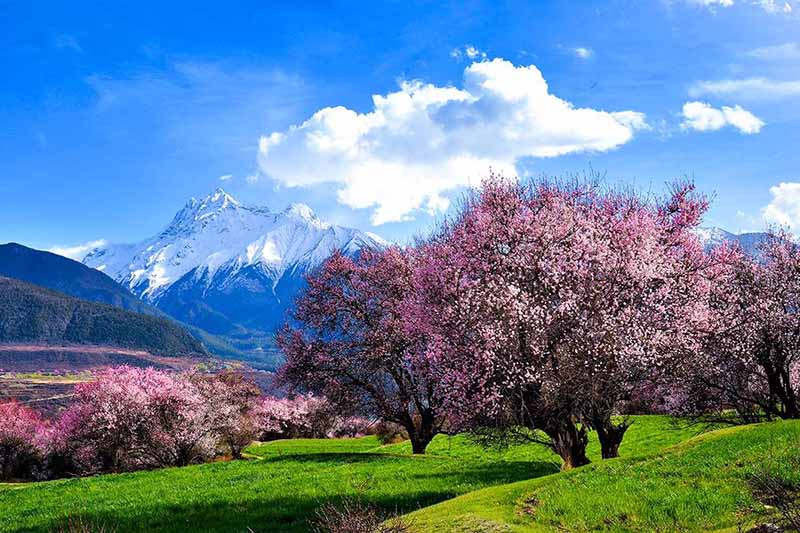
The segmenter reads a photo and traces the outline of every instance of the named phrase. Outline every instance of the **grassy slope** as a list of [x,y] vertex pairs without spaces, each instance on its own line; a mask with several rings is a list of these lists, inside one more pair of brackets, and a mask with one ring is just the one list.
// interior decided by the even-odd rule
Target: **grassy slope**
[[724,429],[703,435],[659,452],[599,463],[569,472],[482,490],[413,513],[410,518],[418,531],[490,532],[494,531],[525,532],[552,531],[735,531],[739,524],[752,524],[765,517],[768,510],[754,500],[745,480],[752,472],[765,465],[778,469],[784,479],[800,485],[800,472],[793,470],[786,460],[789,456],[800,457],[800,422],[794,421]]
[[[503,451],[486,451],[459,437],[448,438],[440,436],[431,445],[426,457],[411,457],[408,443],[380,447],[374,436],[361,439],[280,441],[251,447],[248,453],[261,459],[89,478],[0,487],[0,531],[49,530],[63,523],[67,516],[80,516],[90,522],[113,526],[118,531],[245,531],[248,527],[255,531],[306,531],[308,518],[320,504],[328,500],[357,495],[388,510],[406,512],[489,486],[504,484],[554,473],[558,470],[557,457],[536,445],[520,446]],[[642,454],[684,441],[697,433],[698,428],[674,428],[668,419],[660,417],[639,417],[623,443],[622,454]],[[599,455],[598,444],[592,440],[589,454],[596,460]]]

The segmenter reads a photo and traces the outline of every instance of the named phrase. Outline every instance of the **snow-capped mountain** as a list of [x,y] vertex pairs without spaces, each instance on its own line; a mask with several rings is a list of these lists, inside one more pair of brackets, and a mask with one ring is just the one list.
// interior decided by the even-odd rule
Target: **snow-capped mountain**
[[92,250],[82,262],[106,273],[141,298],[177,318],[216,334],[243,335],[248,331],[268,335],[283,321],[285,312],[304,280],[304,275],[324,261],[336,249],[352,255],[365,247],[385,246],[385,242],[373,234],[322,222],[307,205],[295,204],[282,211],[274,212],[265,207],[244,205],[223,190],[219,189],[199,200],[192,198],[176,215],[170,224],[160,233],[137,244],[110,245]]
[[710,249],[720,245],[726,242],[735,243],[741,246],[742,250],[751,255],[757,255],[758,249],[758,245],[766,238],[766,233],[760,232],[754,232],[735,234],[717,227],[700,227],[695,232],[699,239],[706,249]]

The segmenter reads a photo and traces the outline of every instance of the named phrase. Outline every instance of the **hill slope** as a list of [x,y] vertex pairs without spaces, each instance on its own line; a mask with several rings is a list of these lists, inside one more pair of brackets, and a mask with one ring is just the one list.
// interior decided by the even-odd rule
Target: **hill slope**
[[90,302],[78,299],[12,278],[0,277],[0,342],[7,343],[91,344],[96,345],[106,345],[143,350],[162,355],[207,355],[202,344],[177,325],[166,319],[132,312],[109,305]]
[[[120,475],[0,487],[0,531],[55,531],[72,515],[91,525],[104,525],[117,531],[219,531],[308,532],[315,510],[324,502],[353,496],[391,512],[420,511],[412,515],[414,531],[477,533],[497,531],[707,531],[730,527],[740,519],[750,524],[764,519],[769,512],[750,495],[746,481],[748,473],[771,458],[779,462],[791,453],[800,453],[800,422],[774,423],[723,430],[692,439],[700,431],[696,426],[674,425],[669,417],[638,416],[620,450],[625,457],[580,468],[566,474],[558,473],[558,457],[537,445],[513,446],[506,450],[484,450],[463,437],[437,436],[425,457],[411,457],[408,443],[381,447],[377,438],[279,441],[253,446],[248,451],[255,460],[210,464]],[[594,435],[590,436],[589,456],[598,462],[600,450]],[[530,515],[530,494],[538,489],[540,500]]]
[[765,466],[778,475],[784,483],[800,488],[800,470],[795,469],[800,455],[800,421],[780,421],[770,423],[721,429],[657,452],[596,463],[572,471],[477,491],[413,513],[407,517],[419,533],[448,531],[473,532],[628,531],[741,531],[770,520],[770,509],[756,501],[748,484],[750,477]]
[[[139,313],[174,320],[170,315],[143,301],[105,274],[100,271],[73,260],[49,252],[33,249],[14,243],[0,245],[0,275],[17,279],[59,292],[80,299],[98,303],[102,303]],[[187,329],[194,337],[201,341],[210,352],[220,357],[239,359],[245,359],[246,355],[222,338],[210,334],[199,327],[176,321],[180,327]]]
[[0,244],[0,276],[13,278],[54,290],[79,299],[106,304],[136,312],[156,316],[164,316],[161,312],[136,297],[105,274],[95,269],[89,268],[79,262],[55,254],[26,247],[16,243]]

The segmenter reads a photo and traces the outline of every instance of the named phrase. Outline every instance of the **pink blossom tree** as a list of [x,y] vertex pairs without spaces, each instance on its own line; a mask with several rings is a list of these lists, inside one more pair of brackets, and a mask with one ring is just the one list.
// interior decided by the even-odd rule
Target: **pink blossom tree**
[[211,430],[220,444],[227,448],[233,458],[241,459],[243,450],[258,436],[257,405],[261,392],[256,383],[239,373],[229,371],[218,374],[195,374],[188,377],[203,397],[208,410]]
[[[646,201],[633,194],[599,189],[596,185],[578,182],[541,182],[528,187],[495,177],[487,181],[479,193],[418,252],[421,258],[417,270],[415,312],[409,312],[410,326],[426,332],[428,360],[448,392],[446,404],[454,421],[464,427],[489,426],[541,430],[548,437],[543,441],[564,459],[565,469],[587,463],[585,452],[588,428],[597,428],[605,457],[615,457],[628,423],[614,424],[612,417],[621,399],[673,350],[694,342],[681,324],[702,319],[702,306],[695,308],[698,272],[704,267],[704,254],[691,232],[705,209],[705,200],[696,196],[690,184],[680,184],[665,202]],[[538,433],[526,432],[530,439],[539,440]]]
[[687,393],[678,407],[689,412],[704,413],[734,409],[745,422],[755,421],[762,417],[800,418],[800,321],[800,247],[786,232],[771,232],[754,258],[737,248],[724,248],[714,253],[718,257],[719,273],[708,300],[711,321],[707,329],[703,349],[685,370],[680,384]]
[[258,422],[258,427],[263,440],[271,440],[291,438],[324,438],[334,431],[341,419],[336,413],[336,409],[325,399],[312,394],[304,395],[300,394],[290,398],[279,398],[268,396],[262,398],[256,410],[256,418]]
[[58,446],[61,450],[60,455],[71,456],[84,471],[108,471],[113,472],[160,466],[183,466],[206,458],[213,454],[215,442],[213,437],[210,405],[188,379],[151,368],[141,369],[122,366],[105,370],[97,374],[95,380],[75,386],[75,403],[63,414],[59,426]]
[[355,260],[336,252],[308,281],[308,287],[296,305],[294,326],[287,326],[278,337],[279,343],[287,359],[279,374],[279,380],[290,387],[324,395],[345,415],[353,412],[397,423],[407,429],[414,453],[421,454],[442,426],[441,402],[436,381],[431,374],[421,337],[407,327],[405,312],[406,298],[412,291],[412,256],[400,248],[391,247],[383,251],[363,250]]
[[7,481],[14,479],[31,478],[42,465],[43,457],[48,435],[48,426],[36,411],[15,401],[0,402],[0,480]]

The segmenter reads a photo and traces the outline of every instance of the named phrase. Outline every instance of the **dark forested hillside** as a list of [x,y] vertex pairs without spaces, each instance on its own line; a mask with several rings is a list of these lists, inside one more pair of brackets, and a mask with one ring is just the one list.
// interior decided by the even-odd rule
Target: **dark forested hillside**
[[14,243],[0,245],[0,275],[21,280],[44,287],[84,300],[103,303],[144,314],[163,316],[161,312],[136,297],[104,273],[86,266],[76,261],[49,252],[33,249]]
[[106,345],[144,350],[161,355],[205,355],[206,351],[201,343],[180,327],[169,320],[124,310],[113,306],[85,301],[18,280],[0,276],[0,342],[68,343]]

